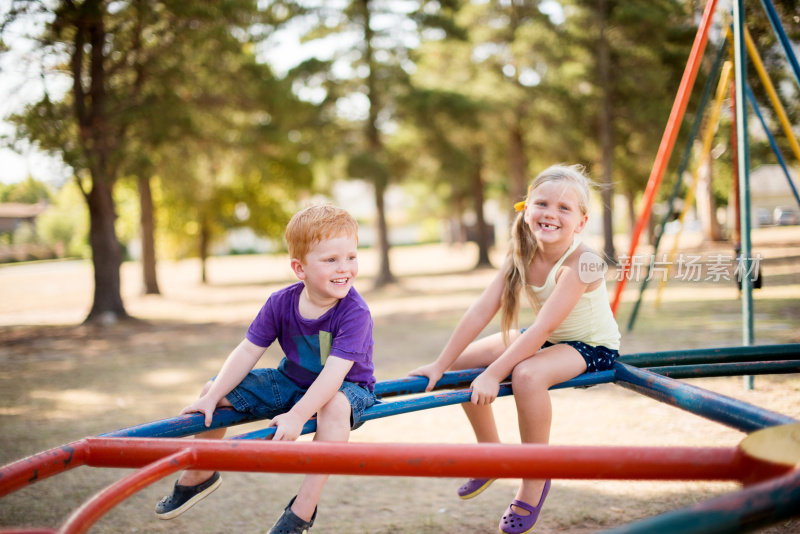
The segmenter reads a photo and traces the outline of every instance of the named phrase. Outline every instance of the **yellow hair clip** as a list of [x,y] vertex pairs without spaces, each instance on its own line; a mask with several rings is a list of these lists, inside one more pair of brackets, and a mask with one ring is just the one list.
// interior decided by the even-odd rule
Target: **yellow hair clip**
[[530,184],[527,190],[527,194],[526,195],[525,200],[515,203],[514,206],[515,211],[519,212],[524,210],[526,205],[527,199],[530,195],[533,184]]

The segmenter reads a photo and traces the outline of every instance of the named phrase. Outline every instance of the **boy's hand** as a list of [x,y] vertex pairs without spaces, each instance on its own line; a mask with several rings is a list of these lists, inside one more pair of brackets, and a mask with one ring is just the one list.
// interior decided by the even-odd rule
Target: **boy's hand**
[[294,441],[299,437],[306,420],[296,415],[291,411],[276,416],[272,419],[269,426],[276,427],[275,433],[272,439],[275,440]]
[[430,392],[441,378],[444,372],[438,368],[435,363],[431,363],[408,372],[409,376],[422,376],[428,378],[428,383],[425,389],[426,392]]
[[471,403],[477,405],[489,405],[498,397],[500,381],[489,375],[484,370],[472,383],[472,388]]
[[193,403],[181,410],[180,415],[192,413],[200,413],[204,414],[204,423],[206,427],[210,427],[215,409],[218,403],[206,396],[203,396],[194,401]]

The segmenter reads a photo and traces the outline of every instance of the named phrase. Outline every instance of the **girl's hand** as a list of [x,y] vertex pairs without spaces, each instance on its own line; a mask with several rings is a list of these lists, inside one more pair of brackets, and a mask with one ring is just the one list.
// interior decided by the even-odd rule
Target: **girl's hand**
[[435,385],[443,375],[443,371],[438,368],[435,363],[431,363],[408,372],[409,376],[422,376],[428,378],[428,383],[425,389],[425,392],[429,392],[433,389]]
[[270,423],[269,427],[277,427],[272,439],[275,441],[294,441],[300,436],[303,427],[306,421],[296,415],[291,411],[279,415],[273,418]]
[[473,391],[471,395],[470,402],[476,405],[489,405],[498,397],[500,381],[487,374],[484,370],[473,382],[471,386]]
[[202,413],[204,416],[204,423],[206,427],[210,427],[214,412],[217,406],[217,402],[207,396],[202,396],[181,411],[179,415],[183,415],[191,413]]

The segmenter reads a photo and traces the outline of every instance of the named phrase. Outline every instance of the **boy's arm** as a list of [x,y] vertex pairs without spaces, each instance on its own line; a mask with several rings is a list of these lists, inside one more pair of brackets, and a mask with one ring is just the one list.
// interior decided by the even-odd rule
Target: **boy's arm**
[[199,412],[205,414],[205,427],[210,426],[214,410],[222,399],[236,387],[253,368],[267,348],[257,346],[245,338],[228,356],[219,373],[208,390],[195,401],[181,411],[181,414]]
[[302,431],[303,425],[323,406],[332,399],[341,386],[344,379],[355,362],[330,355],[327,360],[322,370],[303,396],[289,411],[272,419],[270,426],[277,426],[273,440],[283,440],[292,441],[297,439]]

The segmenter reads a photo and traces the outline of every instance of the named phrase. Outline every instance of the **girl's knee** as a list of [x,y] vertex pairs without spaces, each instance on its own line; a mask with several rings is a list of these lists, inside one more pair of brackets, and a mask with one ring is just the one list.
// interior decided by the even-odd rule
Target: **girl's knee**
[[545,379],[545,375],[539,367],[532,362],[523,362],[523,364],[517,365],[512,372],[512,387],[515,393],[523,391],[527,391],[547,389],[549,385]]

